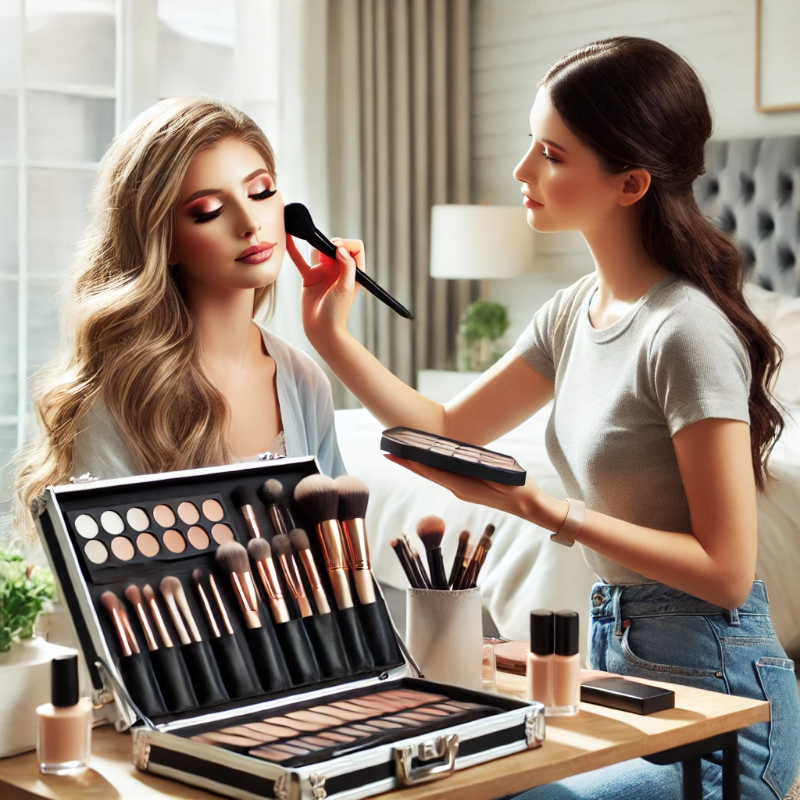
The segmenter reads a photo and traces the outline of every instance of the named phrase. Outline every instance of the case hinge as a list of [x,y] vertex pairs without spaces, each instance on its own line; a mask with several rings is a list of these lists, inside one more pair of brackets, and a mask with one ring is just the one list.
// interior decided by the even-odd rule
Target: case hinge
[[440,763],[422,765],[415,768],[413,765],[414,747],[410,745],[393,748],[393,754],[397,770],[398,781],[402,786],[413,785],[449,777],[454,772],[459,743],[457,734],[449,734],[420,743],[417,747],[416,757],[421,762],[428,762],[443,759]]
[[545,718],[544,707],[540,705],[537,707],[527,712],[525,719],[525,727],[526,741],[529,748],[541,746],[545,739]]
[[146,735],[139,735],[134,738],[133,749],[133,762],[134,766],[143,771],[147,771],[151,749],[151,745]]
[[312,796],[315,800],[325,800],[328,795],[325,787],[326,777],[316,773],[309,774],[309,780]]

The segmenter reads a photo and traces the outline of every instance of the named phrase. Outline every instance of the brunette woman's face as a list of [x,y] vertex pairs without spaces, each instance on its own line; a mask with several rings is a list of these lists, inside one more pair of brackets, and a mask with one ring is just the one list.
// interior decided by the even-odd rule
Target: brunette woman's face
[[284,202],[261,154],[251,146],[237,139],[228,138],[194,156],[184,178],[176,208],[170,264],[177,263],[183,279],[218,289],[252,289],[266,286],[276,281],[285,251]]
[[571,132],[552,105],[545,89],[541,88],[536,97],[530,116],[532,142],[529,150],[514,170],[514,178],[522,183],[523,203],[528,210],[527,217],[529,225],[537,231],[551,231],[570,230],[588,231],[604,224],[620,207],[620,193],[625,176],[609,175],[603,168],[598,157]]

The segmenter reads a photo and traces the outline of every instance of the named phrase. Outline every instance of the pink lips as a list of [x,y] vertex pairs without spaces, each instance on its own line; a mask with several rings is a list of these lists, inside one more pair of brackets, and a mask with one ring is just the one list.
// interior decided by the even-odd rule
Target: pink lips
[[260,243],[244,250],[235,260],[238,262],[248,264],[256,264],[264,262],[270,258],[274,249],[275,245],[271,243]]
[[543,207],[543,204],[539,203],[531,198],[527,195],[523,194],[523,205],[527,208],[536,208]]

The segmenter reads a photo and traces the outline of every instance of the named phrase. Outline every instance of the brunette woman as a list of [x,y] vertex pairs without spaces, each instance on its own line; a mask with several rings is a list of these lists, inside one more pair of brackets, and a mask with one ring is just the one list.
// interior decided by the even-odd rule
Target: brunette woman
[[[523,488],[506,487],[392,459],[453,491],[458,497],[515,514],[551,531],[562,544],[577,538],[598,578],[591,597],[590,664],[596,668],[771,701],[772,722],[751,726],[740,734],[742,797],[782,799],[795,777],[800,759],[800,706],[793,666],[774,635],[764,583],[754,580],[757,540],[756,495],[768,482],[766,459],[784,427],[770,390],[782,353],[742,299],[743,267],[737,247],[704,218],[693,197],[692,183],[703,170],[704,145],[713,127],[704,91],[693,69],[670,49],[650,40],[623,37],[596,42],[564,57],[545,74],[530,114],[532,145],[515,170],[531,226],[539,231],[580,230],[594,259],[595,271],[554,296],[537,314],[512,351],[463,393],[444,406],[420,396],[389,373],[348,334],[345,323],[354,292],[354,270],[365,266],[361,242],[340,242],[338,261],[309,267],[289,242],[289,250],[304,277],[303,319],[309,339],[342,380],[385,426],[405,425],[481,445],[494,440],[555,399],[547,431],[547,450],[571,499],[566,501],[549,496],[530,480]],[[681,797],[681,769],[637,761],[531,791],[530,798]],[[720,798],[720,762],[704,760],[705,798]]]

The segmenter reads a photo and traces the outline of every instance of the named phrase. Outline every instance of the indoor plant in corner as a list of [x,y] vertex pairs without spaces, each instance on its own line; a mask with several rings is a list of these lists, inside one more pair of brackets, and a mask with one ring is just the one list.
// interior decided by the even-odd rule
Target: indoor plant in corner
[[50,662],[54,656],[74,651],[46,641],[34,635],[34,626],[38,616],[56,594],[52,574],[47,569],[27,565],[22,557],[0,550],[0,758],[34,748],[36,739],[36,707],[50,701]]
[[498,350],[498,342],[510,325],[507,307],[501,303],[484,299],[473,302],[467,308],[462,319],[460,334],[464,336],[468,350],[469,369],[475,371],[482,371],[494,364],[500,354]]

